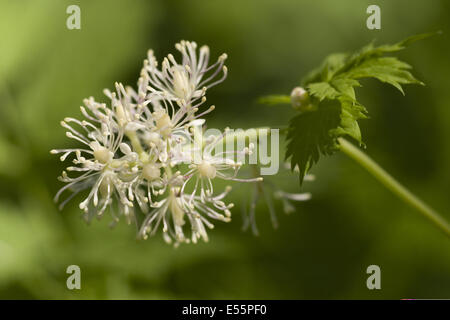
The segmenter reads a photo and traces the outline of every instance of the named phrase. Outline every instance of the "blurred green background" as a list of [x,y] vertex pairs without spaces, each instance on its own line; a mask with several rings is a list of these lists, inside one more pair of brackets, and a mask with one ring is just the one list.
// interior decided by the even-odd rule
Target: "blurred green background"
[[[403,203],[343,154],[324,159],[313,171],[317,178],[302,188],[313,193],[312,201],[297,204],[295,214],[285,215],[277,202],[279,229],[273,230],[266,207],[262,205],[256,211],[260,236],[242,231],[240,191],[230,196],[237,203],[231,224],[216,224],[216,229],[210,232],[210,242],[171,248],[158,236],[145,241],[135,241],[135,228],[122,222],[111,230],[106,219],[88,226],[81,220],[77,203],[71,203],[60,213],[51,199],[61,185],[56,179],[63,167],[58,158],[49,154],[50,149],[70,145],[58,121],[67,116],[78,116],[82,99],[91,95],[103,101],[102,88],[112,88],[115,80],[134,86],[147,49],[153,48],[159,58],[174,50],[174,43],[186,39],[210,45],[214,58],[223,52],[228,53],[229,78],[208,93],[208,101],[218,109],[207,117],[210,127],[281,126],[293,115],[292,108],[260,106],[254,101],[261,95],[289,92],[307,72],[318,65],[331,52],[355,50],[376,38],[379,43],[396,41],[417,33],[442,30],[444,34],[416,44],[401,54],[401,58],[414,66],[417,77],[426,83],[426,87],[406,87],[406,98],[392,88],[368,80],[360,91],[360,98],[370,112],[371,120],[363,122],[362,131],[371,156],[450,220],[450,89],[450,2],[410,0],[382,1],[341,0],[289,1],[250,0],[244,1],[153,1],[1,0],[0,8],[0,298],[82,299],[175,299],[349,299],[450,298],[450,240],[412,209]],[[366,7],[374,3],[381,5],[382,30],[369,31],[366,27]],[[81,290],[69,291],[66,287],[66,267],[72,264],[80,265],[82,274]],[[366,289],[366,267],[372,264],[381,266],[381,290]],[[71,3],[81,6],[81,30],[68,30],[66,9]],[[300,191],[296,176],[271,179],[292,193]]]

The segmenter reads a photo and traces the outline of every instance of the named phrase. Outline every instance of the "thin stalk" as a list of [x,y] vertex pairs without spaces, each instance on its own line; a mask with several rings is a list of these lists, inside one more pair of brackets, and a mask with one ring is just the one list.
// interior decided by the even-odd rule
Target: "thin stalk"
[[139,155],[144,151],[142,147],[139,139],[135,131],[126,131],[125,133],[128,138],[129,138],[133,148],[138,154]]
[[416,209],[443,231],[450,238],[450,226],[446,220],[441,215],[435,211],[396,180],[361,150],[343,138],[339,138],[340,150],[358,163],[363,167],[387,188],[404,201]]

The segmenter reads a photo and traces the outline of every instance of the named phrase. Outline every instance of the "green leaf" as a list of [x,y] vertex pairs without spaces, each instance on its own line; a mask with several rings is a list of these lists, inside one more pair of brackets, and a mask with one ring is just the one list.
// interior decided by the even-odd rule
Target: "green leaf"
[[357,80],[349,78],[340,78],[336,79],[333,79],[330,83],[333,87],[343,95],[344,95],[356,101],[356,97],[354,88],[356,87],[360,87],[362,85]]
[[310,95],[311,96],[315,97],[321,101],[325,99],[335,99],[339,97],[340,93],[333,87],[327,82],[316,82],[318,83],[313,83],[307,86],[307,90]]
[[291,168],[294,169],[297,165],[300,173],[300,182],[302,183],[305,175],[312,165],[319,160],[320,154],[329,155],[337,150],[337,143],[336,139],[332,133],[332,130],[338,129],[340,122],[340,104],[338,100],[326,100],[317,103],[318,107],[316,111],[302,113],[296,116],[291,120],[287,135],[288,143],[287,147],[286,158],[291,158]]
[[302,183],[304,175],[319,159],[320,155],[330,155],[338,149],[338,137],[348,136],[356,140],[359,144],[363,144],[358,120],[367,118],[367,109],[357,100],[355,89],[361,86],[359,79],[372,78],[391,85],[404,94],[403,85],[408,84],[424,84],[411,74],[411,66],[395,57],[386,55],[402,50],[411,43],[428,37],[433,34],[420,34],[391,45],[374,46],[372,42],[354,54],[347,54],[339,53],[328,56],[319,68],[310,73],[304,80],[303,84],[311,98],[311,103],[314,107],[308,112],[302,112],[293,118],[288,129],[288,145],[286,158],[291,160],[292,168],[298,166],[300,173],[300,182]]
[[342,99],[341,102],[341,106],[340,123],[339,127],[332,132],[333,136],[338,137],[347,135],[351,137],[357,141],[361,144],[362,140],[360,128],[357,120],[362,118],[366,118],[366,111],[364,107],[356,104],[356,102],[350,100]]
[[291,120],[288,130],[287,138],[288,142],[286,155],[286,159],[290,158],[291,162],[291,168],[298,166],[300,174],[300,183],[302,183],[303,179],[307,172],[319,159],[321,155],[330,155],[338,150],[337,137],[349,136],[361,143],[361,134],[357,119],[366,118],[366,112],[364,107],[349,99],[344,98],[338,99],[331,99],[325,98],[321,100],[314,98],[313,103],[317,106],[315,111],[300,113]]
[[419,84],[423,85],[423,83],[416,79],[408,70],[412,67],[394,57],[381,57],[379,58],[372,58],[362,62],[346,73],[341,76],[342,78],[356,80],[354,79],[367,78],[375,78],[382,82],[390,84],[395,87],[404,94],[401,84]]
[[345,62],[348,57],[348,54],[340,53],[330,54],[324,61],[320,67],[312,71],[306,76],[302,82],[302,85],[305,86],[310,83],[323,81],[327,81],[331,78],[333,74],[340,69],[345,66]]

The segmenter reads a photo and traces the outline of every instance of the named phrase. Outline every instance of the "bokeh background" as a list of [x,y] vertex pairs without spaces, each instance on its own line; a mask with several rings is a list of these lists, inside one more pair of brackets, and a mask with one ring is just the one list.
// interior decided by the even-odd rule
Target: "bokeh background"
[[[122,222],[111,230],[106,219],[87,226],[81,219],[77,203],[71,203],[60,213],[51,199],[61,185],[56,179],[63,167],[58,158],[49,154],[49,150],[70,144],[58,122],[66,116],[78,116],[82,99],[91,95],[102,100],[102,88],[112,88],[115,80],[134,86],[147,49],[153,48],[159,58],[174,50],[174,43],[186,39],[209,45],[214,57],[223,52],[228,53],[229,78],[208,93],[209,102],[218,108],[207,117],[210,127],[284,126],[293,113],[291,108],[258,105],[255,101],[261,95],[289,92],[309,70],[317,66],[327,54],[338,51],[352,51],[376,38],[379,43],[396,41],[413,34],[441,30],[443,34],[416,44],[399,55],[415,67],[415,73],[427,86],[406,88],[406,98],[392,88],[370,81],[360,90],[360,99],[370,111],[371,119],[361,125],[368,153],[397,178],[450,219],[450,59],[450,4],[447,0],[347,1],[229,0],[152,1],[1,0],[0,10],[0,298],[55,299],[351,299],[450,298],[450,240],[412,209],[403,203],[343,154],[324,159],[313,171],[317,179],[304,185],[303,190],[314,193],[311,201],[296,205],[296,212],[285,216],[277,202],[279,229],[272,229],[267,208],[261,204],[257,209],[258,237],[242,230],[241,191],[230,195],[236,204],[231,224],[217,224],[208,244],[186,245],[174,249],[157,236],[146,241],[135,241],[135,228]],[[366,7],[374,3],[381,5],[382,30],[369,31],[366,27]],[[82,290],[69,291],[66,287],[66,267],[72,264],[80,265],[82,273]],[[369,291],[366,287],[366,267],[372,264],[382,267],[381,290]],[[68,30],[66,9],[71,3],[81,6],[81,30]],[[298,180],[292,173],[271,180],[292,192],[299,192]]]

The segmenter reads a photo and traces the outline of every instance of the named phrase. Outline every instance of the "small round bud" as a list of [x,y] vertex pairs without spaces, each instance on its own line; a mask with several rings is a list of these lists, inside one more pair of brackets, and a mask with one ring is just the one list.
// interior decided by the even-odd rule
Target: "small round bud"
[[156,165],[152,164],[147,164],[143,166],[142,175],[146,180],[151,181],[155,180],[159,178],[161,174],[160,170]]
[[158,111],[154,113],[154,114],[157,130],[158,128],[163,136],[167,136],[171,133],[172,127],[173,126],[169,115],[166,113],[162,111]]
[[124,107],[120,104],[116,106],[116,117],[119,124],[122,128],[127,122],[127,119],[124,108],[122,108]]
[[216,170],[215,166],[206,161],[204,161],[199,165],[198,166],[198,170],[201,176],[211,179],[215,178],[216,174]]
[[154,146],[159,145],[161,141],[160,134],[156,132],[146,132],[143,137],[143,139],[147,145],[152,146]]
[[102,146],[100,146],[94,150],[94,158],[99,162],[103,164],[105,164],[112,160],[113,156],[111,152],[106,148]]
[[309,95],[307,91],[301,87],[296,87],[292,90],[291,95],[291,102],[294,109],[298,110],[303,111],[307,110],[310,103],[309,99]]

